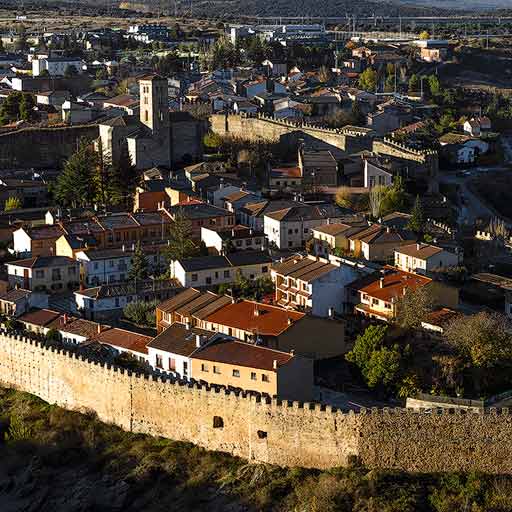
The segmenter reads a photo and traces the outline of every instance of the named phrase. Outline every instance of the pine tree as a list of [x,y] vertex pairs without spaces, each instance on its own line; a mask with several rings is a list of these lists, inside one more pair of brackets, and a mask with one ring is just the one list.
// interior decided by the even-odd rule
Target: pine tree
[[54,194],[57,201],[61,206],[76,207],[91,205],[97,197],[98,190],[98,186],[96,178],[98,166],[98,155],[88,141],[84,139],[80,141],[78,149],[65,163],[63,172],[57,180],[54,190]]
[[141,246],[139,241],[136,246],[135,251],[133,255],[131,268],[128,275],[128,279],[132,281],[141,281],[148,278],[149,274],[148,263]]
[[180,260],[191,257],[196,255],[198,251],[197,247],[191,239],[191,224],[185,216],[180,208],[174,217],[173,223],[171,227],[169,241],[166,250],[166,257],[169,262],[176,260]]
[[411,217],[408,224],[408,228],[414,232],[419,234],[423,232],[425,220],[423,206],[419,194],[416,198],[415,204],[411,212]]
[[134,165],[132,164],[127,145],[125,143],[121,150],[120,156],[117,163],[111,166],[107,173],[107,199],[110,204],[123,204],[129,209],[131,208],[136,186],[138,185],[139,177]]

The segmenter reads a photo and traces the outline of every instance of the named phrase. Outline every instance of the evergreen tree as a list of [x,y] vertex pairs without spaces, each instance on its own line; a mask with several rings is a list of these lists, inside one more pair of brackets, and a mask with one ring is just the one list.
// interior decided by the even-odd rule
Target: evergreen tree
[[422,233],[424,228],[425,219],[423,206],[420,198],[418,194],[414,206],[411,212],[411,217],[408,224],[408,228],[414,232],[418,234]]
[[110,166],[106,171],[106,199],[107,203],[116,205],[121,204],[125,205],[129,210],[132,206],[135,189],[138,184],[139,178],[138,174],[131,160],[126,142],[122,147],[118,162]]
[[371,68],[366,68],[361,74],[359,78],[358,84],[360,88],[366,91],[371,92],[375,92],[377,86],[377,82],[378,76],[376,71]]
[[93,204],[98,192],[98,186],[96,177],[98,170],[98,156],[88,141],[83,139],[81,140],[77,151],[69,158],[65,164],[63,172],[59,177],[54,188],[54,194],[57,201],[61,206],[74,207],[80,207]]
[[144,253],[141,246],[140,242],[138,242],[135,249],[132,260],[132,265],[127,278],[131,281],[141,281],[148,278],[149,274],[148,263]]
[[195,256],[199,250],[191,239],[191,234],[192,234],[190,221],[184,216],[183,212],[180,208],[174,217],[173,223],[171,227],[168,245],[165,252],[168,261],[179,260]]
[[408,89],[410,93],[413,92],[418,92],[420,88],[420,79],[417,74],[413,74],[410,78],[409,80]]

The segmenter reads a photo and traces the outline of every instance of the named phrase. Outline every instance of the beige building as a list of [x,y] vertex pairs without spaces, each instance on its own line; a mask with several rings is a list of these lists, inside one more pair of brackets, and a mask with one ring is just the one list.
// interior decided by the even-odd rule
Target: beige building
[[11,287],[20,287],[24,289],[38,292],[59,293],[78,288],[80,276],[79,262],[65,256],[38,256],[29,259],[12,261],[7,264],[7,268],[9,283]]
[[203,380],[213,384],[217,384],[259,392],[284,399],[306,401],[313,401],[313,360],[292,354],[228,339],[218,339],[202,347],[191,356],[192,368],[192,374],[196,380]]

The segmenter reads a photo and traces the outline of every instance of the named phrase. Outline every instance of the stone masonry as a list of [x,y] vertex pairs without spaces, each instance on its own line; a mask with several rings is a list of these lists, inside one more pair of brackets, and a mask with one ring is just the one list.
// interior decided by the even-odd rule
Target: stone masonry
[[38,396],[47,401],[71,410],[96,412],[100,420],[113,423],[126,430],[191,442],[211,450],[219,450],[257,462],[266,462],[280,465],[325,468],[358,462],[369,468],[381,468],[420,472],[445,471],[481,471],[491,473],[512,473],[512,450],[509,440],[512,433],[512,414],[507,410],[490,410],[480,413],[457,411],[367,410],[360,413],[338,411],[330,407],[314,403],[283,402],[259,397],[250,393],[233,393],[224,388],[194,384],[156,376],[148,377],[95,361],[90,361],[74,353],[44,346],[34,340],[0,333],[0,383]]

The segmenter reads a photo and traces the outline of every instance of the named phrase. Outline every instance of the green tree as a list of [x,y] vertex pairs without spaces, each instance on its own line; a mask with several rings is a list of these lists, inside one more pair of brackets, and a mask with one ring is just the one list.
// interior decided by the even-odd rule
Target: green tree
[[185,216],[182,209],[180,207],[174,216],[171,226],[169,238],[167,247],[165,249],[165,255],[169,263],[175,260],[181,260],[197,255],[198,249],[192,240],[191,237],[192,232],[191,223]]
[[357,336],[354,346],[351,351],[346,354],[346,359],[358,366],[363,373],[365,372],[373,352],[381,348],[387,335],[388,326],[382,325],[370,325],[365,329],[364,333]]
[[370,388],[374,388],[378,386],[388,387],[395,382],[400,370],[401,354],[398,346],[396,345],[391,348],[384,346],[388,328],[387,326],[379,325],[370,325],[363,334],[358,336],[352,350],[346,355],[346,359],[356,365],[360,370],[367,384]]
[[406,211],[408,207],[408,197],[403,187],[403,183],[401,177],[396,177],[392,186],[388,188],[380,206],[381,212],[379,213],[383,216],[397,211],[402,212]]
[[35,105],[35,100],[33,95],[29,93],[25,93],[16,91],[9,95],[3,102],[0,107],[0,124],[5,124],[20,120],[21,119],[28,121],[32,120],[35,114],[33,108]]
[[411,217],[408,224],[408,228],[418,235],[424,232],[425,218],[422,202],[418,194],[414,206],[411,212]]
[[64,166],[64,170],[57,180],[54,189],[54,196],[60,205],[68,207],[78,207],[92,205],[97,197],[98,189],[97,181],[98,165],[98,156],[94,149],[87,140],[82,139],[77,150],[67,161]]
[[375,92],[377,86],[377,82],[378,76],[376,71],[372,68],[366,68],[361,74],[359,78],[358,83],[359,87],[364,90],[370,92]]
[[217,151],[221,146],[222,144],[222,137],[219,135],[213,132],[209,132],[204,136],[203,140],[204,146],[209,150]]
[[22,202],[20,198],[13,196],[12,196],[7,199],[5,203],[4,210],[7,211],[14,210],[22,208]]
[[147,279],[149,275],[148,262],[146,257],[142,249],[140,241],[138,242],[135,249],[132,259],[131,266],[130,270],[128,274],[128,279],[131,281],[141,281]]
[[430,92],[432,96],[437,96],[441,93],[439,78],[435,75],[430,75],[428,78],[428,85]]
[[420,79],[418,75],[414,74],[410,77],[409,81],[408,86],[409,93],[416,92],[420,91]]
[[123,143],[118,160],[115,164],[109,164],[104,171],[105,179],[105,203],[116,205],[123,204],[128,210],[132,207],[135,190],[139,182],[139,175],[135,167],[132,163],[127,144]]
[[422,322],[425,321],[429,313],[433,310],[434,304],[432,297],[427,287],[422,286],[414,290],[407,290],[405,294],[399,298],[397,306],[397,315],[396,322],[402,327],[406,329],[416,329],[420,327]]
[[505,316],[497,313],[481,312],[473,315],[459,316],[452,320],[445,331],[445,337],[448,343],[453,346],[476,367],[485,368],[493,367],[501,362],[512,360],[512,326]]
[[19,106],[19,114],[21,118],[26,121],[32,120],[35,116],[34,112],[34,108],[36,105],[35,97],[31,94],[25,93],[22,97]]
[[371,356],[364,374],[367,384],[370,388],[374,388],[380,385],[387,387],[394,383],[400,369],[401,354],[397,345],[390,348],[384,347],[373,352]]

